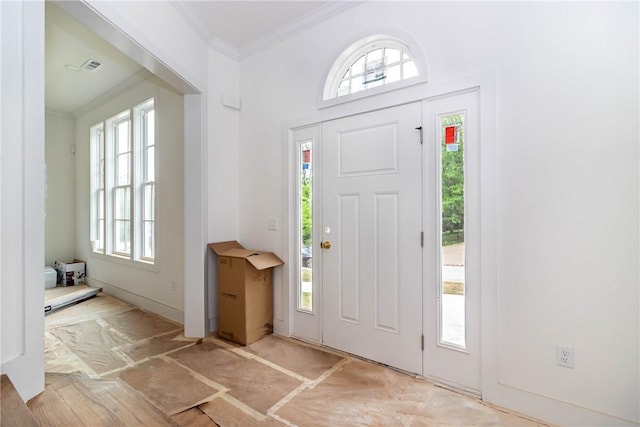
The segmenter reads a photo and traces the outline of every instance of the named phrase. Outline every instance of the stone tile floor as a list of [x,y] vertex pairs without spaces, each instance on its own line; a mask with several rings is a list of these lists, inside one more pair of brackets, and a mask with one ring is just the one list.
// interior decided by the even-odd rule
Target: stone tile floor
[[424,380],[346,355],[278,336],[269,336],[249,346],[243,347],[212,337],[196,340],[187,339],[182,334],[181,326],[111,297],[102,294],[92,300],[48,315],[45,320],[46,338],[46,372],[70,373],[78,372],[90,378],[124,381],[179,425],[190,426],[295,426],[515,426],[530,427],[542,425],[518,416],[489,407],[480,401],[436,386]]

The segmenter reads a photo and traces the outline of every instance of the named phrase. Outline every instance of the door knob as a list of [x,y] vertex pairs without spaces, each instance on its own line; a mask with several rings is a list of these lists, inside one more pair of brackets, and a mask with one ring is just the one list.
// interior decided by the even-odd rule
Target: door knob
[[322,241],[320,245],[322,249],[330,249],[331,247],[331,242],[327,241],[323,242]]

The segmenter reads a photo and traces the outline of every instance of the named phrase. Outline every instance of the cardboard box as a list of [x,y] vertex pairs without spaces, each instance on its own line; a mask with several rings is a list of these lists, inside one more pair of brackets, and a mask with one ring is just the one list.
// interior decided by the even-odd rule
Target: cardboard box
[[272,269],[285,263],[273,253],[246,249],[236,241],[226,241],[228,242],[211,243],[207,246],[217,255],[218,261],[218,335],[222,338],[244,345],[253,343],[273,331],[273,296]]
[[83,283],[85,282],[85,262],[75,259],[71,262],[63,262],[55,261],[54,265],[57,272],[57,283],[66,286],[71,286]]

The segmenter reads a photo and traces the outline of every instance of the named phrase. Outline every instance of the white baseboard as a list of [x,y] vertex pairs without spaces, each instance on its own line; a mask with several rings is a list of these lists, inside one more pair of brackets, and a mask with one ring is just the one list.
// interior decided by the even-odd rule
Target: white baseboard
[[484,388],[482,398],[490,404],[520,414],[560,426],[592,426],[638,427],[640,424],[630,420],[625,420],[614,416],[536,394],[499,384]]
[[217,331],[218,323],[218,317],[216,316],[209,318],[209,327],[207,333],[211,334],[212,333],[215,331]]
[[102,288],[104,293],[115,297],[134,305],[183,325],[184,323],[184,311],[157,301],[148,298],[128,291],[119,287],[101,281],[87,276],[86,280],[89,285]]

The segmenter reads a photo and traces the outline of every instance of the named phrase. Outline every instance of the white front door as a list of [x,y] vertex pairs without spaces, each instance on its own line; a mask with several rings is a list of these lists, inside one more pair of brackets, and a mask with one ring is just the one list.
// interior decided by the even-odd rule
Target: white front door
[[322,238],[325,249],[316,244],[314,251],[322,251],[322,304],[323,344],[382,363],[413,373],[422,373],[422,250],[421,246],[422,216],[422,148],[419,128],[421,124],[421,103],[415,103],[322,123]]

